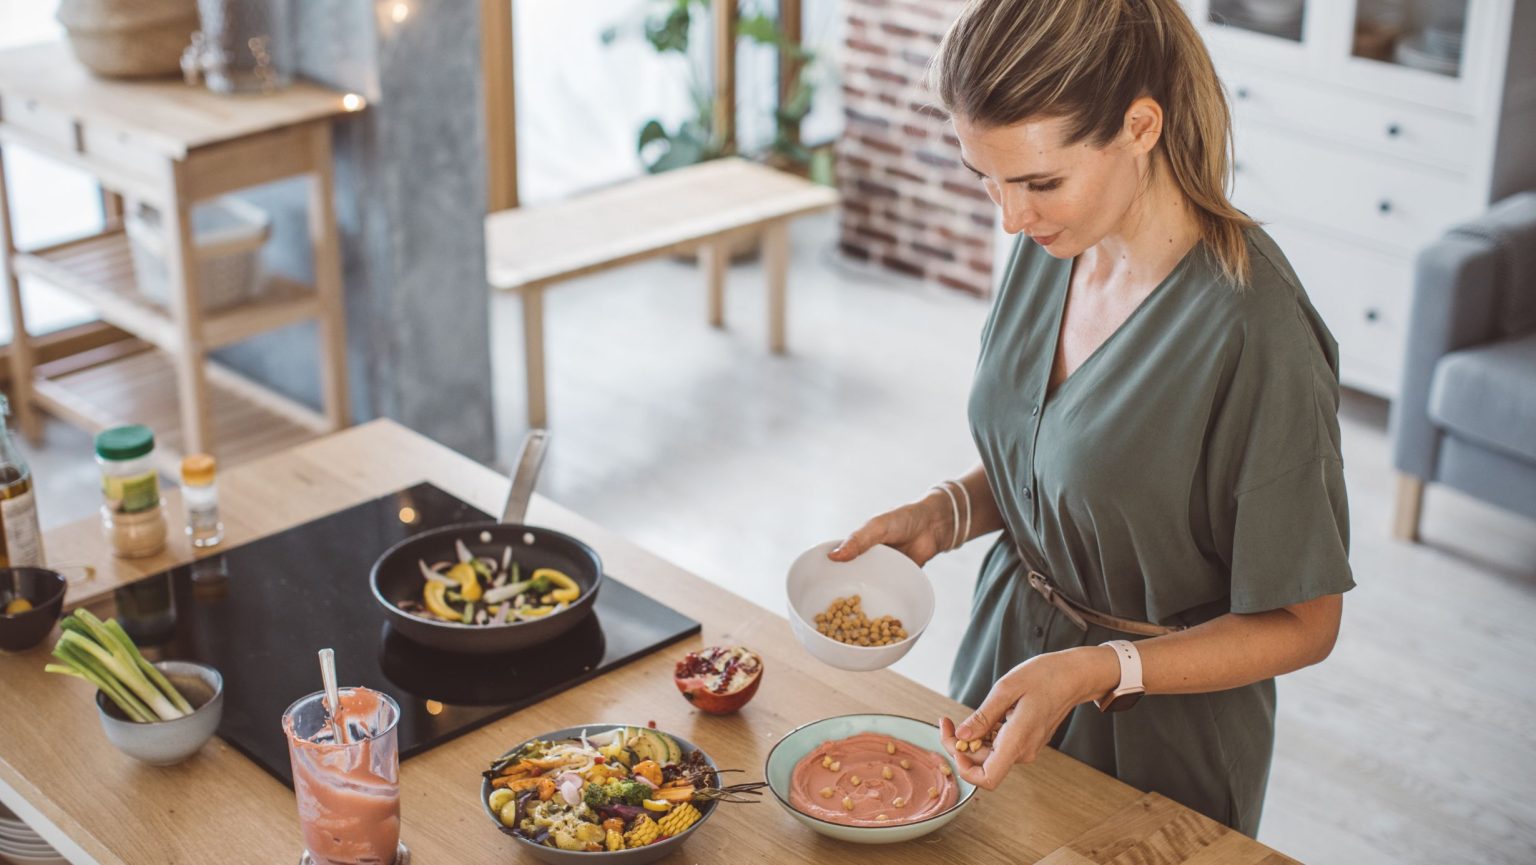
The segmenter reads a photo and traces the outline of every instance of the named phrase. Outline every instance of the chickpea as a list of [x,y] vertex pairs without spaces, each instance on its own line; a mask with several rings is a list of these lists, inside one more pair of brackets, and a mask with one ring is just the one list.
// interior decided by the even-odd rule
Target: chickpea
[[888,766],[882,767],[882,777],[887,780],[893,779],[893,770]]

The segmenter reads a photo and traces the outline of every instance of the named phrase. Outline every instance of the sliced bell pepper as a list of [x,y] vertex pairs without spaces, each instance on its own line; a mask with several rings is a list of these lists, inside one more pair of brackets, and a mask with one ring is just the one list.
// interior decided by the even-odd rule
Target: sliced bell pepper
[[442,618],[452,621],[459,621],[463,614],[451,606],[446,599],[447,586],[441,583],[433,582],[427,582],[424,587],[423,593],[425,605],[430,612]]
[[449,569],[445,576],[460,583],[460,592],[466,601],[473,602],[480,600],[483,593],[476,569],[468,563],[460,562]]
[[578,585],[573,579],[562,572],[551,568],[541,568],[535,570],[531,578],[535,580],[544,577],[557,587],[550,592],[551,597],[557,602],[572,603],[580,596],[580,589]]
[[554,610],[554,606],[540,606],[536,607],[528,606],[524,606],[517,611],[522,617],[540,617],[548,615]]

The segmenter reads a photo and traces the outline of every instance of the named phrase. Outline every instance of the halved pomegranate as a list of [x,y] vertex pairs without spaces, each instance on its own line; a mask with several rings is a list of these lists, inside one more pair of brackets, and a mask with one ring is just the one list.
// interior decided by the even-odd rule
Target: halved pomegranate
[[732,646],[728,647],[709,647],[689,654],[675,666],[674,680],[679,690],[695,707],[706,713],[721,715],[738,711],[755,695],[761,680],[763,665],[761,659],[754,653],[743,647]]

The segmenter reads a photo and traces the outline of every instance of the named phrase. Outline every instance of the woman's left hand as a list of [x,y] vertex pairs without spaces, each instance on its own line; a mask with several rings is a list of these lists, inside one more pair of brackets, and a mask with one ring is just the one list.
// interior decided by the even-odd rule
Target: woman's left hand
[[[996,682],[980,707],[956,727],[948,717],[940,720],[942,746],[954,759],[961,777],[980,788],[995,790],[1015,763],[1034,761],[1069,714],[1077,705],[1107,694],[1119,682],[1119,665],[1112,649],[1095,645],[1039,655],[1010,670]],[[959,740],[976,741],[1000,723],[991,748],[960,752],[954,747]]]

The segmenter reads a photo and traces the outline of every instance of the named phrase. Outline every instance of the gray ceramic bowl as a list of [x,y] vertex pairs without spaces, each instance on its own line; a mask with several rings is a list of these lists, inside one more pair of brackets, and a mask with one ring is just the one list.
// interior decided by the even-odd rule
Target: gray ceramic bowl
[[[492,789],[490,779],[484,779],[481,786],[480,801],[484,811],[500,831],[516,839],[520,848],[536,859],[549,865],[592,865],[599,863],[606,865],[641,865],[659,860],[677,851],[682,844],[708,820],[719,806],[715,801],[696,805],[701,814],[700,819],[681,834],[640,848],[599,852],[569,851],[534,843],[501,823],[497,815],[490,810],[488,799]],[[623,725],[600,723],[558,730],[533,737],[516,747],[536,739],[555,741],[578,738],[584,730],[590,736],[606,732]],[[685,755],[699,749],[692,743],[675,734],[667,733],[679,746]],[[718,768],[708,755],[704,754],[704,762],[712,768]]]
[[154,664],[194,707],[193,714],[171,721],[140,723],[129,720],[109,697],[98,690],[96,697],[99,716],[108,740],[126,754],[149,764],[163,766],[179,763],[196,753],[214,734],[221,720],[224,694],[222,676],[211,667],[199,663],[180,661],[162,661]]

